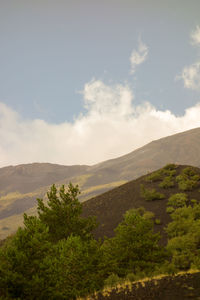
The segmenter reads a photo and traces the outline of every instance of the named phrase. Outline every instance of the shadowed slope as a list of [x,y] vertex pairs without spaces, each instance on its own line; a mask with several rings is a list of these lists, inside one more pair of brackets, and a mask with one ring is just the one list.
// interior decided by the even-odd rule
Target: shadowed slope
[[[180,165],[175,167],[176,173],[173,178],[174,186],[169,188],[163,188],[159,186],[162,181],[160,180],[154,182],[147,180],[150,174],[141,177],[135,180],[129,182],[112,190],[91,199],[83,203],[83,215],[86,216],[92,215],[96,216],[100,226],[96,230],[95,234],[97,238],[106,236],[110,237],[114,235],[114,230],[121,221],[125,212],[132,208],[144,207],[148,211],[155,213],[155,219],[159,219],[161,223],[155,226],[156,231],[160,231],[163,235],[163,243],[167,239],[164,230],[163,230],[170,220],[170,215],[166,211],[168,199],[171,195],[178,193],[183,193],[187,194],[189,201],[194,198],[200,203],[200,179],[198,182],[197,186],[190,191],[181,191],[175,178],[188,166],[180,166]],[[158,192],[164,195],[164,199],[148,201],[142,196],[141,189],[141,184],[148,190],[154,189]],[[196,173],[200,175],[200,168],[194,168]]]

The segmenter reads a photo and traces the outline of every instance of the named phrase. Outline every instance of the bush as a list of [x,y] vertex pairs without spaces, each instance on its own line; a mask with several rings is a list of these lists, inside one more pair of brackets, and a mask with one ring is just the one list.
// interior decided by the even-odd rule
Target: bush
[[104,286],[109,287],[113,287],[117,285],[121,280],[119,276],[116,274],[112,273],[104,282]]
[[192,267],[192,265],[198,265],[198,261],[200,261],[200,254],[199,250],[200,240],[200,204],[196,204],[193,206],[185,206],[178,208],[171,214],[172,222],[169,223],[166,229],[169,238],[168,240],[167,249],[171,256],[171,263],[176,269],[181,270],[186,270]]
[[146,201],[150,201],[164,199],[165,197],[165,195],[156,191],[156,189],[152,188],[154,189],[150,189],[150,190],[145,188],[144,185],[141,185],[141,195]]
[[136,209],[132,209],[127,211],[122,222],[119,224],[115,230],[115,237],[105,240],[102,249],[106,260],[106,264],[111,272],[116,274],[121,277],[125,276],[130,273],[139,274],[141,271],[146,273],[152,271],[156,266],[160,265],[164,258],[164,252],[163,248],[159,246],[160,234],[153,231],[153,221],[145,218],[145,212],[142,216]]
[[164,188],[169,188],[174,187],[175,184],[171,176],[166,176],[168,177],[165,177],[161,183],[160,182],[159,187]]
[[171,206],[170,206],[166,208],[166,212],[170,214],[174,212],[174,208]]
[[163,180],[162,179],[162,174],[163,176],[162,171],[163,170],[159,170],[157,171],[156,171],[152,173],[148,176],[146,177],[146,181],[155,182]]
[[193,204],[197,204],[197,200],[196,199],[192,199],[189,201]]
[[136,275],[132,273],[128,273],[126,277],[126,280],[132,282],[136,280]]
[[197,175],[197,174],[194,168],[192,167],[185,167],[187,168],[183,169],[182,174],[187,176],[190,177]]
[[177,175],[176,180],[178,183],[179,189],[184,191],[188,191],[192,190],[199,185],[198,184],[198,183],[200,179],[200,176],[196,173],[195,169],[191,167],[186,167],[188,168],[183,169],[182,173],[178,176]]
[[163,169],[168,170],[174,170],[178,167],[174,164],[173,163],[165,165]]
[[155,225],[160,225],[161,224],[161,220],[159,219],[155,219],[154,222]]
[[185,179],[180,181],[179,180],[178,185],[179,189],[183,191],[190,191],[194,189],[196,186],[197,188],[198,182],[193,180],[187,179]]
[[167,205],[176,208],[185,206],[187,204],[188,200],[187,194],[183,193],[179,193],[172,195],[169,199]]

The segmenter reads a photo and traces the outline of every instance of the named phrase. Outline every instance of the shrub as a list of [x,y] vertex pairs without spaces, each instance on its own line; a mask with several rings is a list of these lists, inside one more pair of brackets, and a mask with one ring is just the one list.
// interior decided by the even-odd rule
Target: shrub
[[193,204],[197,204],[197,200],[196,199],[192,199],[189,201]]
[[174,164],[172,163],[165,165],[163,169],[168,170],[174,170],[178,167]]
[[166,212],[170,214],[174,212],[174,208],[171,206],[170,206],[166,208]]
[[185,167],[187,168],[183,169],[182,174],[183,174],[190,177],[197,175],[197,174],[194,168],[192,167]]
[[133,209],[127,211],[122,222],[119,224],[115,230],[115,237],[105,240],[102,248],[106,261],[108,267],[110,264],[109,270],[114,273],[121,277],[125,276],[130,273],[139,274],[141,271],[146,273],[151,271],[163,261],[165,253],[162,247],[158,245],[160,238],[160,233],[154,233],[153,226],[153,221],[145,218],[144,215],[140,215],[137,210]]
[[200,204],[196,204],[192,207],[190,206],[178,208],[173,212],[171,216],[172,220],[168,225],[166,229],[169,239],[168,238],[167,250],[169,251],[171,258],[171,263],[179,270],[185,270],[191,268],[192,265],[198,264],[200,257],[199,249],[200,235]]
[[117,285],[120,281],[121,280],[117,274],[112,273],[104,282],[104,286],[109,287],[113,287]]
[[186,205],[188,201],[188,198],[186,194],[184,193],[179,193],[172,195],[169,199],[167,205],[170,206],[171,206],[175,208],[182,207]]
[[162,179],[162,170],[157,170],[159,171],[156,171],[152,173],[148,176],[146,177],[146,181],[156,182],[157,181],[161,181]]
[[171,177],[175,176],[176,174],[176,170],[165,170],[165,174]]
[[180,181],[179,180],[178,185],[179,189],[183,191],[188,191],[193,190],[196,186],[197,188],[198,182],[193,180],[187,179],[185,179]]
[[160,182],[159,187],[164,188],[169,188],[174,187],[175,184],[171,176],[166,176],[168,177],[165,177],[161,183]]
[[200,176],[196,173],[195,169],[191,167],[186,167],[188,168],[183,169],[182,173],[178,176],[177,175],[176,180],[178,183],[179,189],[184,191],[189,190],[187,191],[192,190],[196,187],[198,186],[198,181],[200,180]]
[[159,219],[155,219],[154,222],[155,225],[160,225],[161,224],[161,220]]
[[149,211],[147,211],[143,213],[143,217],[146,219],[149,219],[150,220],[154,218],[154,213]]
[[150,201],[164,199],[165,197],[165,195],[156,191],[156,189],[152,188],[154,189],[150,189],[150,190],[145,188],[144,185],[141,185],[141,195],[146,201]]

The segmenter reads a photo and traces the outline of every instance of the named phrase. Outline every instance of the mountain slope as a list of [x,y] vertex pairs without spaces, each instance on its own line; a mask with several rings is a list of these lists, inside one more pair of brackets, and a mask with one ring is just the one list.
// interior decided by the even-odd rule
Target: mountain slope
[[36,213],[36,197],[43,197],[51,184],[56,183],[56,185],[67,184],[71,182],[79,185],[81,192],[80,200],[83,201],[121,185],[140,176],[158,169],[168,163],[186,164],[200,167],[200,128],[196,128],[188,131],[157,140],[150,143],[126,155],[91,166],[63,166],[59,165],[38,163],[24,165],[4,167],[0,169],[0,240],[12,232],[21,224],[23,212]]
[[[113,236],[114,230],[120,222],[121,222],[126,211],[133,208],[138,208],[142,207],[146,210],[154,213],[156,219],[157,219],[161,222],[155,226],[156,231],[161,231],[163,236],[162,241],[166,242],[166,235],[164,229],[171,219],[170,214],[166,211],[167,207],[167,203],[170,196],[179,193],[184,193],[187,195],[189,203],[192,199],[196,199],[197,202],[200,202],[200,168],[189,167],[199,176],[199,178],[196,186],[190,190],[181,190],[177,181],[176,182],[176,177],[183,173],[183,171],[189,166],[180,165],[176,165],[174,171],[175,171],[172,179],[174,186],[166,188],[160,187],[160,183],[167,177],[167,166],[154,172],[153,174],[163,172],[164,175],[160,176],[160,179],[154,180],[150,180],[152,173],[131,181],[112,190],[88,200],[83,203],[83,215],[88,216],[92,215],[97,217],[99,225],[95,232],[96,238],[103,238],[105,235],[109,237]],[[163,199],[146,200],[142,193],[141,185],[143,186],[149,191],[153,189],[164,195]]]

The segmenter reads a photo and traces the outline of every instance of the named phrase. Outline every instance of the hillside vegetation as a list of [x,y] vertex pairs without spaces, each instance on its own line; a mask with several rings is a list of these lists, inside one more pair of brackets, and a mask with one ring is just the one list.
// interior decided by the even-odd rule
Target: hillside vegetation
[[[37,200],[37,216],[24,215],[24,228],[19,228],[16,233],[5,241],[0,250],[0,294],[3,299],[73,299],[90,295],[107,287],[136,281],[143,278],[156,276],[160,274],[174,274],[192,269],[200,270],[200,169],[189,166],[180,166],[173,164],[168,164],[163,168],[117,188],[82,204],[78,200],[79,190],[77,186],[69,185],[67,191],[63,185],[58,191],[54,184],[47,194],[48,202],[41,198]],[[195,290],[199,275],[193,275],[193,284],[189,283],[188,287]],[[115,287],[114,294],[110,299],[118,299]],[[100,291],[98,299],[107,299]],[[148,281],[143,290],[147,286],[153,286],[152,281]],[[162,288],[165,279],[159,283]],[[131,294],[135,293],[134,285]],[[122,293],[124,298],[127,290]],[[155,294],[157,288],[152,288]],[[98,226],[95,215],[97,215]]]

